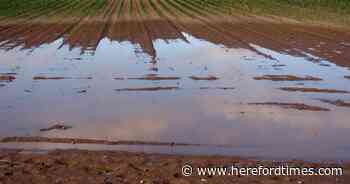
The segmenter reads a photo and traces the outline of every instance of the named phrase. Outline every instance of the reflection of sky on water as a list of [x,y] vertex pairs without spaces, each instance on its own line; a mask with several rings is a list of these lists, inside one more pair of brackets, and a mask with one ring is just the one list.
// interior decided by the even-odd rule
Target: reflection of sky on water
[[[304,58],[281,54],[255,45],[251,46],[259,51],[273,56],[277,61],[272,60],[245,49],[228,49],[203,40],[199,40],[185,34],[190,43],[179,41],[165,42],[159,39],[154,43],[157,54],[158,63],[150,65],[148,55],[134,53],[134,46],[127,42],[119,43],[102,40],[93,56],[88,54],[81,56],[78,48],[68,52],[68,46],[57,50],[62,40],[44,46],[31,52],[17,50],[1,51],[0,72],[18,72],[17,79],[1,88],[0,120],[1,124],[0,136],[27,135],[37,136],[92,138],[116,140],[133,140],[194,143],[220,145],[231,145],[233,149],[187,148],[178,148],[175,152],[197,153],[199,149],[206,153],[239,154],[253,156],[280,157],[282,153],[290,157],[308,158],[311,154],[307,151],[312,145],[314,157],[336,159],[349,159],[350,151],[348,145],[350,125],[347,120],[349,109],[337,107],[319,102],[316,98],[322,98],[350,100],[350,96],[345,94],[308,94],[284,92],[275,88],[295,85],[299,82],[286,82],[254,81],[253,77],[268,74],[290,74],[299,76],[310,75],[323,78],[321,82],[304,82],[306,87],[332,88],[346,90],[350,90],[349,81],[343,78],[349,71],[334,65],[327,67],[308,61]],[[330,108],[331,112],[313,112],[289,110],[276,107],[254,106],[246,104],[250,102],[270,102],[298,102]],[[177,81],[159,81],[113,80],[114,77],[133,77],[151,73],[156,73],[162,76],[177,76],[182,78]],[[113,89],[133,87],[148,87],[151,86],[179,86],[182,90],[174,91],[146,92],[117,92]],[[40,128],[46,127],[55,122],[64,122],[75,128],[65,131],[38,132]],[[35,81],[31,78],[38,75],[73,77],[93,77],[92,80],[78,79]],[[221,78],[217,81],[195,81],[188,79],[192,75],[204,76],[212,74]],[[199,87],[235,87],[235,90],[200,90]],[[276,70],[272,65],[277,63],[287,65]],[[87,94],[77,94],[80,89],[87,89]],[[157,67],[159,72],[149,71],[150,67]],[[30,89],[31,93],[23,91]]]

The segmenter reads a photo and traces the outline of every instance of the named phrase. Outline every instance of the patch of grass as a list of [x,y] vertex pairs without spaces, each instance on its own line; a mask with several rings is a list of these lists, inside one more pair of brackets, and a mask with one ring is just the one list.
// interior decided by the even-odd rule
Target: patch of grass
[[[343,24],[350,25],[350,0],[214,0],[210,1],[211,6],[214,4],[218,7],[222,8],[223,11],[229,7],[230,11],[234,13],[238,11],[241,13],[245,12],[263,15],[273,15],[291,18],[299,20],[315,21],[326,22],[337,24]],[[203,0],[208,1],[210,0]]]
[[147,15],[148,14],[143,0],[140,1],[141,13],[143,15]]
[[[11,17],[20,15],[24,13],[30,14],[32,13],[33,14],[41,12],[47,12],[56,10],[59,7],[67,6],[67,10],[71,4],[82,4],[84,3],[80,0],[0,0],[0,16]],[[90,0],[93,1],[93,5],[89,7],[89,10],[85,9],[85,10],[76,9],[79,11],[74,13],[83,13],[92,10],[96,11],[104,7],[104,6],[108,0]]]

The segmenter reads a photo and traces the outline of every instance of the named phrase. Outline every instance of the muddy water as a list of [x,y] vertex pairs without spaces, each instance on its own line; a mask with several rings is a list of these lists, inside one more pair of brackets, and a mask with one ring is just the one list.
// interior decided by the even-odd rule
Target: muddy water
[[[19,136],[34,136],[68,138],[85,138],[111,140],[128,140],[198,144],[204,146],[126,146],[80,145],[84,149],[104,149],[143,150],[154,152],[200,154],[222,154],[270,158],[319,160],[350,160],[349,134],[350,130],[349,118],[350,108],[324,103],[319,99],[350,101],[350,94],[344,93],[294,92],[280,90],[281,87],[291,87],[331,89],[350,91],[349,79],[343,77],[350,74],[347,68],[333,64],[332,60],[323,59],[303,51],[303,56],[290,55],[286,52],[276,51],[253,43],[249,44],[250,48],[231,48],[193,37],[190,33],[182,32],[186,39],[154,40],[153,45],[156,55],[147,55],[140,46],[127,41],[119,42],[105,38],[100,41],[95,51],[82,53],[80,49],[62,45],[62,38],[34,49],[23,49],[19,47],[8,50],[0,50],[0,73],[15,76],[15,81],[0,81],[3,85],[0,89],[0,137]],[[253,80],[262,75],[278,75],[311,76],[323,79],[319,81],[285,81]],[[253,105],[266,102],[305,104],[324,108],[329,111],[300,110],[276,105]],[[51,144],[29,144],[31,148],[54,148],[79,147],[79,145]],[[65,130],[39,131],[58,123],[69,125],[73,128]],[[175,80],[140,80],[146,76],[156,76],[162,77],[171,77]],[[27,144],[1,144],[1,147],[29,147]],[[46,80],[32,80],[37,76],[46,77]],[[192,75],[204,79],[193,81]],[[157,87],[165,90],[146,90]],[[213,76],[218,80],[205,80]]]

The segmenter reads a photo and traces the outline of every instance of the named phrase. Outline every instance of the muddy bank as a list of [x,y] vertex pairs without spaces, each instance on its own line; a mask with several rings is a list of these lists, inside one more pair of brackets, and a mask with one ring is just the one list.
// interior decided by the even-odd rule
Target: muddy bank
[[255,80],[263,80],[280,81],[322,81],[322,79],[321,78],[309,76],[301,77],[296,76],[292,75],[265,75],[258,77],[254,77]]
[[249,105],[255,105],[272,106],[276,106],[281,107],[287,109],[293,109],[301,111],[330,111],[330,109],[325,108],[321,107],[308,105],[300,103],[290,103],[272,102],[265,102],[261,103],[249,103]]
[[297,92],[314,93],[350,93],[349,91],[342,90],[330,89],[325,89],[313,88],[309,88],[293,87],[280,87],[282,88],[278,88],[284,91]]
[[9,75],[0,75],[0,81],[7,82],[11,82],[16,79],[16,77]]
[[219,78],[215,76],[210,75],[208,76],[190,76],[189,78],[193,80],[206,80],[207,81],[218,80]]
[[[349,183],[350,179],[349,172],[350,164],[331,164],[307,163],[300,161],[292,161],[284,162],[244,159],[236,157],[204,156],[183,156],[152,154],[120,152],[104,151],[98,151],[68,150],[64,151],[58,150],[45,153],[36,154],[32,152],[24,150],[0,150],[0,182],[5,184],[16,183],[39,183],[43,184],[60,183],[83,183],[126,184],[168,184],[223,183],[239,183],[243,184],[258,183],[301,184],[316,183],[320,184],[337,183],[341,184]],[[202,167],[229,167],[233,165],[237,167],[256,167],[260,166],[269,167],[277,167],[283,165],[287,165],[291,167],[311,167],[315,168],[326,167],[344,167],[344,176],[241,176],[198,176],[196,173],[189,177],[183,176],[181,168],[186,164],[190,164],[193,168]]]
[[33,80],[56,80],[71,79],[85,79],[90,80],[93,78],[91,77],[74,77],[76,78],[72,77],[52,77],[40,76],[37,76],[33,77]]

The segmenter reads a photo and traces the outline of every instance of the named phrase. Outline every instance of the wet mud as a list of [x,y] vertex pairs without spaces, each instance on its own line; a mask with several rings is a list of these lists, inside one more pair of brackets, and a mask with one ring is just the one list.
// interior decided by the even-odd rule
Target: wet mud
[[[239,167],[274,167],[282,165],[287,165],[291,167],[319,168],[332,167],[340,167],[344,168],[344,176],[259,176],[258,181],[261,183],[278,183],[282,184],[297,183],[315,183],[322,184],[335,183],[344,184],[349,182],[349,163],[338,164],[330,163],[310,163],[299,161],[287,161],[283,162],[263,160],[258,161],[254,159],[232,157],[212,156],[214,157],[202,156],[166,155],[156,154],[132,153],[110,151],[58,150],[40,153],[17,149],[15,150],[5,149],[0,151],[0,180],[4,183],[37,183],[48,184],[54,181],[57,183],[85,183],[89,184],[100,183],[119,183],[121,184],[146,183],[191,184],[210,183],[235,183],[248,184],[258,182],[256,177],[252,176],[228,176],[212,177],[194,176],[186,177],[182,175],[181,168],[187,164],[191,164],[194,168],[199,167],[220,167],[224,165],[228,167],[233,164]],[[45,178],[41,175],[45,172]]]
[[263,75],[265,76],[258,77],[254,77],[255,80],[263,80],[280,81],[322,81],[322,79],[320,78],[309,76],[301,77],[290,75]]
[[208,81],[219,80],[219,78],[215,76],[210,75],[208,76],[190,76],[189,78],[193,80],[201,80]]
[[9,75],[0,75],[0,81],[5,82],[11,82],[15,80],[16,78],[16,77]]
[[350,93],[350,92],[345,90],[329,89],[312,88],[296,87],[280,87],[282,88],[278,88],[284,91],[296,92],[313,93],[341,93],[345,94]]
[[[62,8],[48,14],[43,14],[31,19],[21,17],[0,21],[1,28],[0,47],[5,50],[10,50],[19,47],[26,49],[34,49],[63,37],[64,41],[62,47],[67,44],[70,49],[80,48],[82,53],[95,52],[104,37],[117,42],[129,41],[140,46],[141,52],[148,54],[152,59],[152,63],[157,62],[157,52],[154,45],[154,41],[159,40],[169,41],[178,39],[187,41],[183,33],[188,33],[200,39],[207,40],[213,43],[223,45],[229,48],[245,48],[271,59],[269,54],[264,54],[256,49],[252,45],[260,45],[269,49],[287,53],[291,55],[309,57],[310,61],[318,62],[324,59],[330,60],[338,65],[348,67],[349,47],[347,46],[350,42],[347,29],[325,27],[314,25],[305,25],[282,19],[252,15],[244,16],[237,12],[222,12],[218,9],[206,8],[198,1],[192,2],[190,6],[186,6],[182,3],[169,1],[158,2],[158,0],[143,1],[126,0],[128,1],[108,0],[104,6],[96,12],[89,9],[91,2],[87,3],[82,2],[66,9]],[[75,11],[79,11],[86,8],[86,15],[76,15],[68,16]],[[135,47],[135,53],[139,53],[139,49]],[[318,57],[310,57],[306,52]]]
[[37,76],[33,77],[33,80],[56,80],[71,79],[92,79],[92,77],[75,77],[77,78],[71,77],[50,77],[40,76]]
[[261,106],[259,105],[266,106],[276,106],[281,107],[287,109],[293,109],[301,111],[330,111],[330,109],[325,108],[316,106],[308,105],[301,103],[290,103],[272,102],[265,102],[261,103],[249,103],[249,105],[256,105]]

